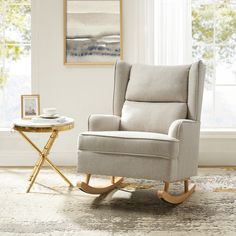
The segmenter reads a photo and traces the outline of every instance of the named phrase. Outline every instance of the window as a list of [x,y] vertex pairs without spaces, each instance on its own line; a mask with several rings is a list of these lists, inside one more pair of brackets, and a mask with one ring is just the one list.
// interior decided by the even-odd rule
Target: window
[[192,26],[193,48],[193,56],[195,60],[202,59],[207,66],[207,71],[203,101],[202,124],[204,128],[236,128],[236,0],[192,0]]
[[12,120],[20,117],[20,95],[30,93],[31,89],[31,14],[31,7],[30,0],[0,0],[0,127],[9,127]]

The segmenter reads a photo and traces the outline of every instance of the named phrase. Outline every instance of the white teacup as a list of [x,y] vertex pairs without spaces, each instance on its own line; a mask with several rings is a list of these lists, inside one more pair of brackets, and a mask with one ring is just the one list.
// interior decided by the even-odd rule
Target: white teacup
[[57,112],[56,108],[44,108],[43,111],[44,115],[52,116],[56,114],[57,114]]

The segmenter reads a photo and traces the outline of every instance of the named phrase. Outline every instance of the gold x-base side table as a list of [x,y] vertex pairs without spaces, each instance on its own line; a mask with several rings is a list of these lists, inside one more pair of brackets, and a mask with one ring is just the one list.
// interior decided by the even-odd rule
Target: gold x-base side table
[[[13,129],[19,132],[24,139],[28,141],[35,150],[39,153],[39,157],[37,161],[36,162],[31,175],[29,179],[30,183],[27,189],[27,194],[31,189],[39,173],[41,168],[46,161],[64,180],[68,183],[70,187],[73,187],[73,185],[68,179],[53,163],[48,157],[50,151],[60,131],[64,131],[72,129],[74,126],[74,119],[70,118],[67,117],[63,123],[58,123],[58,124],[52,121],[52,123],[33,123],[32,121],[28,120],[21,120],[15,121],[13,125]],[[48,140],[46,144],[42,150],[35,145],[29,137],[25,135],[25,132],[38,133],[51,133]]]

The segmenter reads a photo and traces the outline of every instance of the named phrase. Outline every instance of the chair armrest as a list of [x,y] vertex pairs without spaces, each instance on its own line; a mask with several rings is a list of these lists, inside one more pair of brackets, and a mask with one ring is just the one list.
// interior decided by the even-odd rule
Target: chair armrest
[[192,120],[184,119],[179,119],[181,120],[176,120],[170,125],[168,135],[179,140],[179,153],[177,159],[177,164],[176,168],[177,172],[176,179],[184,179],[197,174],[198,164],[199,146],[200,126],[200,122]]
[[[190,132],[194,132],[195,129],[200,129],[200,122],[192,120],[186,119],[180,119],[173,121],[169,128],[168,134],[169,136],[177,139],[182,140],[184,135],[183,132]],[[190,137],[192,135],[189,133]]]
[[107,115],[93,114],[95,115],[90,115],[88,121],[88,130],[91,131],[117,131],[119,130],[120,122],[120,118],[119,116],[111,115]]

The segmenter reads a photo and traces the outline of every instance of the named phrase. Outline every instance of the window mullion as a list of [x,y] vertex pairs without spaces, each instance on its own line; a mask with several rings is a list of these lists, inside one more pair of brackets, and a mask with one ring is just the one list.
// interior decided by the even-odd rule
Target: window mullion
[[216,4],[218,3],[214,2],[213,4],[214,8],[213,19],[213,53],[214,51],[213,56],[213,114],[215,117],[216,107]]
[[[1,4],[3,4],[2,7],[3,5],[3,10],[2,17],[3,15],[2,24],[3,25],[2,28],[3,45],[2,44],[3,48],[3,55],[2,59],[3,75],[6,71],[6,58],[5,60],[7,51],[6,44],[5,32],[6,28],[6,4],[8,3],[4,2]],[[4,89],[4,86],[3,87]]]

